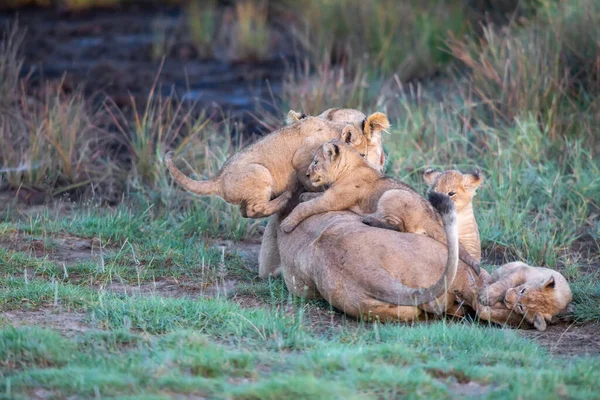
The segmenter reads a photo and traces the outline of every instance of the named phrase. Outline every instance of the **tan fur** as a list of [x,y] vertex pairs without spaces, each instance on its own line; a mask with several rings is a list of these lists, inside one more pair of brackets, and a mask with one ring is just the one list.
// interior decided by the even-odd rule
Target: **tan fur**
[[[369,145],[366,149],[365,158],[373,167],[379,170],[383,168],[385,160],[382,143],[382,136],[381,131],[389,128],[389,122],[385,114],[379,113],[374,113],[368,117],[359,110],[351,109],[343,109],[333,108],[325,111],[316,117],[323,120],[338,124],[350,125],[361,131],[368,125],[368,129],[370,136],[368,140]],[[259,254],[259,277],[264,278],[271,276],[277,276],[280,272],[280,260],[279,251],[277,245],[277,232],[279,229],[279,218],[275,216],[271,216],[268,220],[264,233]],[[308,118],[305,114],[290,110],[286,119],[287,124],[292,124]],[[358,143],[353,146],[358,148]],[[317,190],[315,187],[310,190]]]
[[[257,142],[237,153],[227,160],[215,178],[204,181],[196,181],[187,177],[179,171],[172,161],[172,152],[166,155],[165,160],[173,178],[186,189],[199,195],[218,195],[230,204],[239,204],[243,217],[256,218],[269,216],[283,209],[294,191],[298,189],[301,183],[307,183],[305,172],[317,148],[325,142],[333,138],[340,138],[368,156],[370,147],[375,153],[377,147],[365,138],[364,134],[352,125],[336,123],[319,118],[309,117],[270,134]],[[378,162],[376,153],[372,155],[374,162]]]
[[[311,195],[312,199],[298,205],[282,223],[280,228],[288,234],[302,221],[312,215],[332,211],[350,210],[366,218],[366,222],[380,224],[376,221],[381,220],[400,231],[425,234],[442,243],[447,242],[444,230],[434,209],[429,202],[407,185],[384,176],[370,165],[353,149],[338,140],[332,140],[321,147],[316,153],[314,159],[307,172],[313,185],[317,187],[331,185],[323,194]],[[466,251],[461,250],[461,259],[473,266],[479,272],[478,264]]]
[[533,267],[521,262],[513,262],[502,266],[492,273],[489,285],[482,290],[480,296],[480,301],[483,306],[502,303],[510,310],[524,317],[539,330],[545,330],[547,322],[566,308],[572,299],[572,294],[569,286],[564,276],[557,271],[540,267]]
[[[309,297],[318,297],[319,293],[333,305],[354,316],[362,315],[366,308],[368,317],[373,313],[384,319],[390,319],[380,311],[391,309],[385,305],[403,306],[402,313],[411,320],[414,306],[422,305],[427,309],[438,309],[438,303],[444,303],[446,288],[453,285],[458,266],[458,240],[455,207],[447,196],[441,196],[438,200],[448,239],[445,266],[434,275],[406,283],[387,270],[380,267],[382,258],[386,259],[390,254],[385,245],[373,245],[375,240],[388,240],[380,233],[395,232],[368,227],[360,222],[360,217],[350,213],[326,213],[321,220],[316,216],[309,218],[290,234],[279,233],[278,242],[280,249],[286,249],[281,253],[286,283],[292,292]],[[364,246],[357,244],[363,234],[369,235],[370,230],[374,233]],[[416,261],[417,265],[421,266],[429,261],[426,256],[424,262]],[[436,260],[441,260],[437,253],[432,257]],[[337,222],[342,222],[342,228],[338,229]],[[416,253],[409,249],[414,258]],[[351,222],[346,227],[345,221]],[[362,299],[363,294],[368,298]]]
[[476,276],[466,264],[459,262],[455,280],[448,279],[445,294],[436,300],[417,306],[407,305],[406,288],[423,288],[432,286],[442,277],[448,265],[448,255],[446,246],[426,236],[374,228],[363,224],[361,217],[348,211],[319,214],[309,217],[290,233],[278,233],[278,242],[281,253],[283,275],[288,289],[294,294],[311,298],[322,297],[335,307],[353,317],[376,318],[383,321],[396,320],[409,321],[421,319],[428,313],[440,314],[446,312],[460,316],[464,315],[464,311],[455,301],[453,290],[464,292],[464,297],[471,301],[477,292],[470,287],[481,284],[481,277]]
[[400,282],[403,287],[418,288],[431,286],[444,272],[447,261],[447,247],[427,236],[374,228],[363,224],[360,216],[348,211],[314,215],[305,220],[291,233],[278,233],[278,244],[281,249],[282,272],[289,291],[294,294],[311,298],[323,298],[333,306],[350,316],[387,321],[415,321],[425,319],[427,314],[441,315],[445,314],[462,317],[471,309],[476,309],[480,319],[502,324],[518,326],[524,323],[524,317],[509,309],[501,301],[489,307],[482,305],[478,298],[480,289],[486,286],[491,277],[484,269],[478,277],[464,262],[459,262],[455,279],[447,287],[445,295],[436,300],[417,306],[401,306],[401,295],[391,301],[382,299],[380,293],[388,291],[390,283]]
[[[483,319],[493,320],[499,316],[522,316],[539,330],[545,330],[547,322],[566,308],[572,298],[571,290],[566,280],[559,272],[545,268],[530,266],[521,262],[513,262],[499,267],[486,281],[480,291],[479,299],[471,303]],[[430,190],[448,194],[455,204],[458,214],[459,237],[465,248],[475,257],[480,259],[480,243],[478,226],[473,213],[472,200],[477,189],[483,181],[482,173],[477,169],[472,173],[463,174],[455,170],[442,172],[430,169],[424,172],[424,178]]]
[[[371,164],[380,171],[385,163],[385,155],[383,151],[382,140],[382,132],[389,128],[390,124],[385,114],[378,112],[372,114],[368,117],[360,111],[355,109],[339,108],[331,108],[316,116],[319,118],[334,122],[344,123],[352,125],[363,132],[367,138],[372,144],[373,148],[377,149],[377,155],[379,158],[379,165]],[[305,114],[290,109],[286,118],[286,123],[290,124],[309,117]],[[373,155],[369,160],[376,159]]]
[[467,173],[463,174],[459,171],[455,170],[439,171],[432,169],[427,169],[424,174],[424,179],[428,186],[430,191],[448,194],[455,204],[458,213],[459,233],[459,238],[461,243],[465,250],[479,262],[481,259],[481,250],[480,237],[477,223],[473,211],[472,201],[476,193],[477,188],[482,184],[484,179],[479,169],[475,169],[473,173]]

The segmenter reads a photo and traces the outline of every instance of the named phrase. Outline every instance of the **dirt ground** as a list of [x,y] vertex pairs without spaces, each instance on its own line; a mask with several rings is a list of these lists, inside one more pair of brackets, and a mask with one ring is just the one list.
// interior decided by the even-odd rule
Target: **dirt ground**
[[[114,282],[97,289],[134,295],[176,297],[227,296],[244,307],[263,307],[267,305],[260,299],[246,294],[240,295],[236,294],[237,287],[241,282],[234,280],[227,280],[219,285],[200,288],[195,283],[171,278],[162,278],[152,282],[147,282],[136,285]],[[541,332],[534,330],[521,330],[519,334],[537,342],[557,356],[572,356],[600,354],[600,326],[595,324],[577,324],[570,322],[561,322],[554,325],[550,325],[546,331]],[[8,239],[0,239],[0,246],[9,249],[30,252],[37,257],[47,256],[54,261],[67,264],[96,257],[100,247],[95,241],[68,236],[60,236],[53,238],[53,245],[50,251],[46,250],[42,241],[38,240],[27,241],[17,234]],[[55,329],[69,337],[93,328],[85,320],[85,316],[63,310],[60,306],[56,307],[50,305],[43,309],[12,311],[4,313],[3,318],[9,323],[15,325],[37,325]],[[340,312],[324,307],[308,307],[306,318],[309,328],[317,332],[323,332],[333,327],[351,326],[359,322],[347,318]],[[236,253],[240,255],[248,269],[257,270],[260,238],[237,243],[230,241],[215,241],[213,245],[224,246],[226,253]],[[290,304],[288,312],[293,313],[293,308]]]

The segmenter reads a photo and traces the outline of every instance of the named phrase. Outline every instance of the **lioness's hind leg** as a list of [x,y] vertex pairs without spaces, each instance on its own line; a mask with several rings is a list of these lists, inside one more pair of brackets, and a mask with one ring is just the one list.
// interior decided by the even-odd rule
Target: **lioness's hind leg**
[[378,320],[382,322],[400,321],[405,322],[415,322],[423,319],[424,315],[423,311],[416,307],[410,306],[399,306],[373,299],[369,299],[361,302],[361,306],[360,309],[362,317],[368,320]]
[[396,224],[391,224],[386,221],[383,219],[372,216],[367,216],[362,219],[362,222],[367,225],[372,227],[391,230],[398,231],[403,231],[403,223],[401,227]]

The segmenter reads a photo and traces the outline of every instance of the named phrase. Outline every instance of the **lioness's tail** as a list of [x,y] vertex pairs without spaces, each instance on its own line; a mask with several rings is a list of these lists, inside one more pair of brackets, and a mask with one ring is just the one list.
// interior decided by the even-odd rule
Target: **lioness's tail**
[[203,181],[194,180],[184,175],[175,165],[172,160],[173,152],[168,152],[165,156],[165,163],[170,172],[170,173],[174,180],[187,190],[193,193],[201,195],[214,195],[212,194],[220,195],[220,189],[218,184],[215,180],[215,178]]
[[406,287],[400,282],[393,279],[388,279],[384,281],[379,280],[376,284],[375,293],[372,295],[379,300],[402,306],[414,306],[430,302],[442,296],[448,288],[452,285],[457,273],[459,248],[458,229],[456,214],[456,210],[454,204],[447,195],[435,192],[429,193],[429,200],[442,216],[443,223],[446,234],[448,253],[446,265],[444,272],[437,282],[429,288],[423,288],[419,289]]

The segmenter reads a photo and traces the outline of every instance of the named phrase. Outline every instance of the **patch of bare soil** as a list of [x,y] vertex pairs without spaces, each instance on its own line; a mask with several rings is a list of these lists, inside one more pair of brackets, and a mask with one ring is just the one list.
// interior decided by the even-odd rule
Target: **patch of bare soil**
[[18,232],[7,236],[0,237],[0,246],[11,250],[29,253],[38,258],[47,258],[52,261],[69,265],[85,260],[97,258],[100,253],[101,245],[98,239],[89,239],[66,235],[53,236],[45,240],[36,238],[32,238],[22,233]]
[[2,316],[7,323],[14,326],[38,326],[55,330],[66,336],[74,336],[93,329],[92,327],[84,321],[84,315],[76,313],[64,311],[59,307],[53,307],[32,311],[24,311],[16,310],[4,312]]
[[161,278],[151,282],[142,282],[138,284],[133,284],[122,282],[114,282],[97,288],[116,293],[132,296],[158,296],[174,298],[179,298],[183,297],[192,298],[206,297],[210,298],[223,296],[227,297],[234,293],[237,284],[237,280],[225,280],[212,285],[204,286],[197,282],[193,282],[171,278]]
[[519,334],[538,343],[549,350],[554,355],[565,356],[600,355],[600,325],[596,324],[576,325],[569,323],[561,323],[554,325],[549,325],[546,331],[542,332],[535,330],[525,330],[519,331]]

